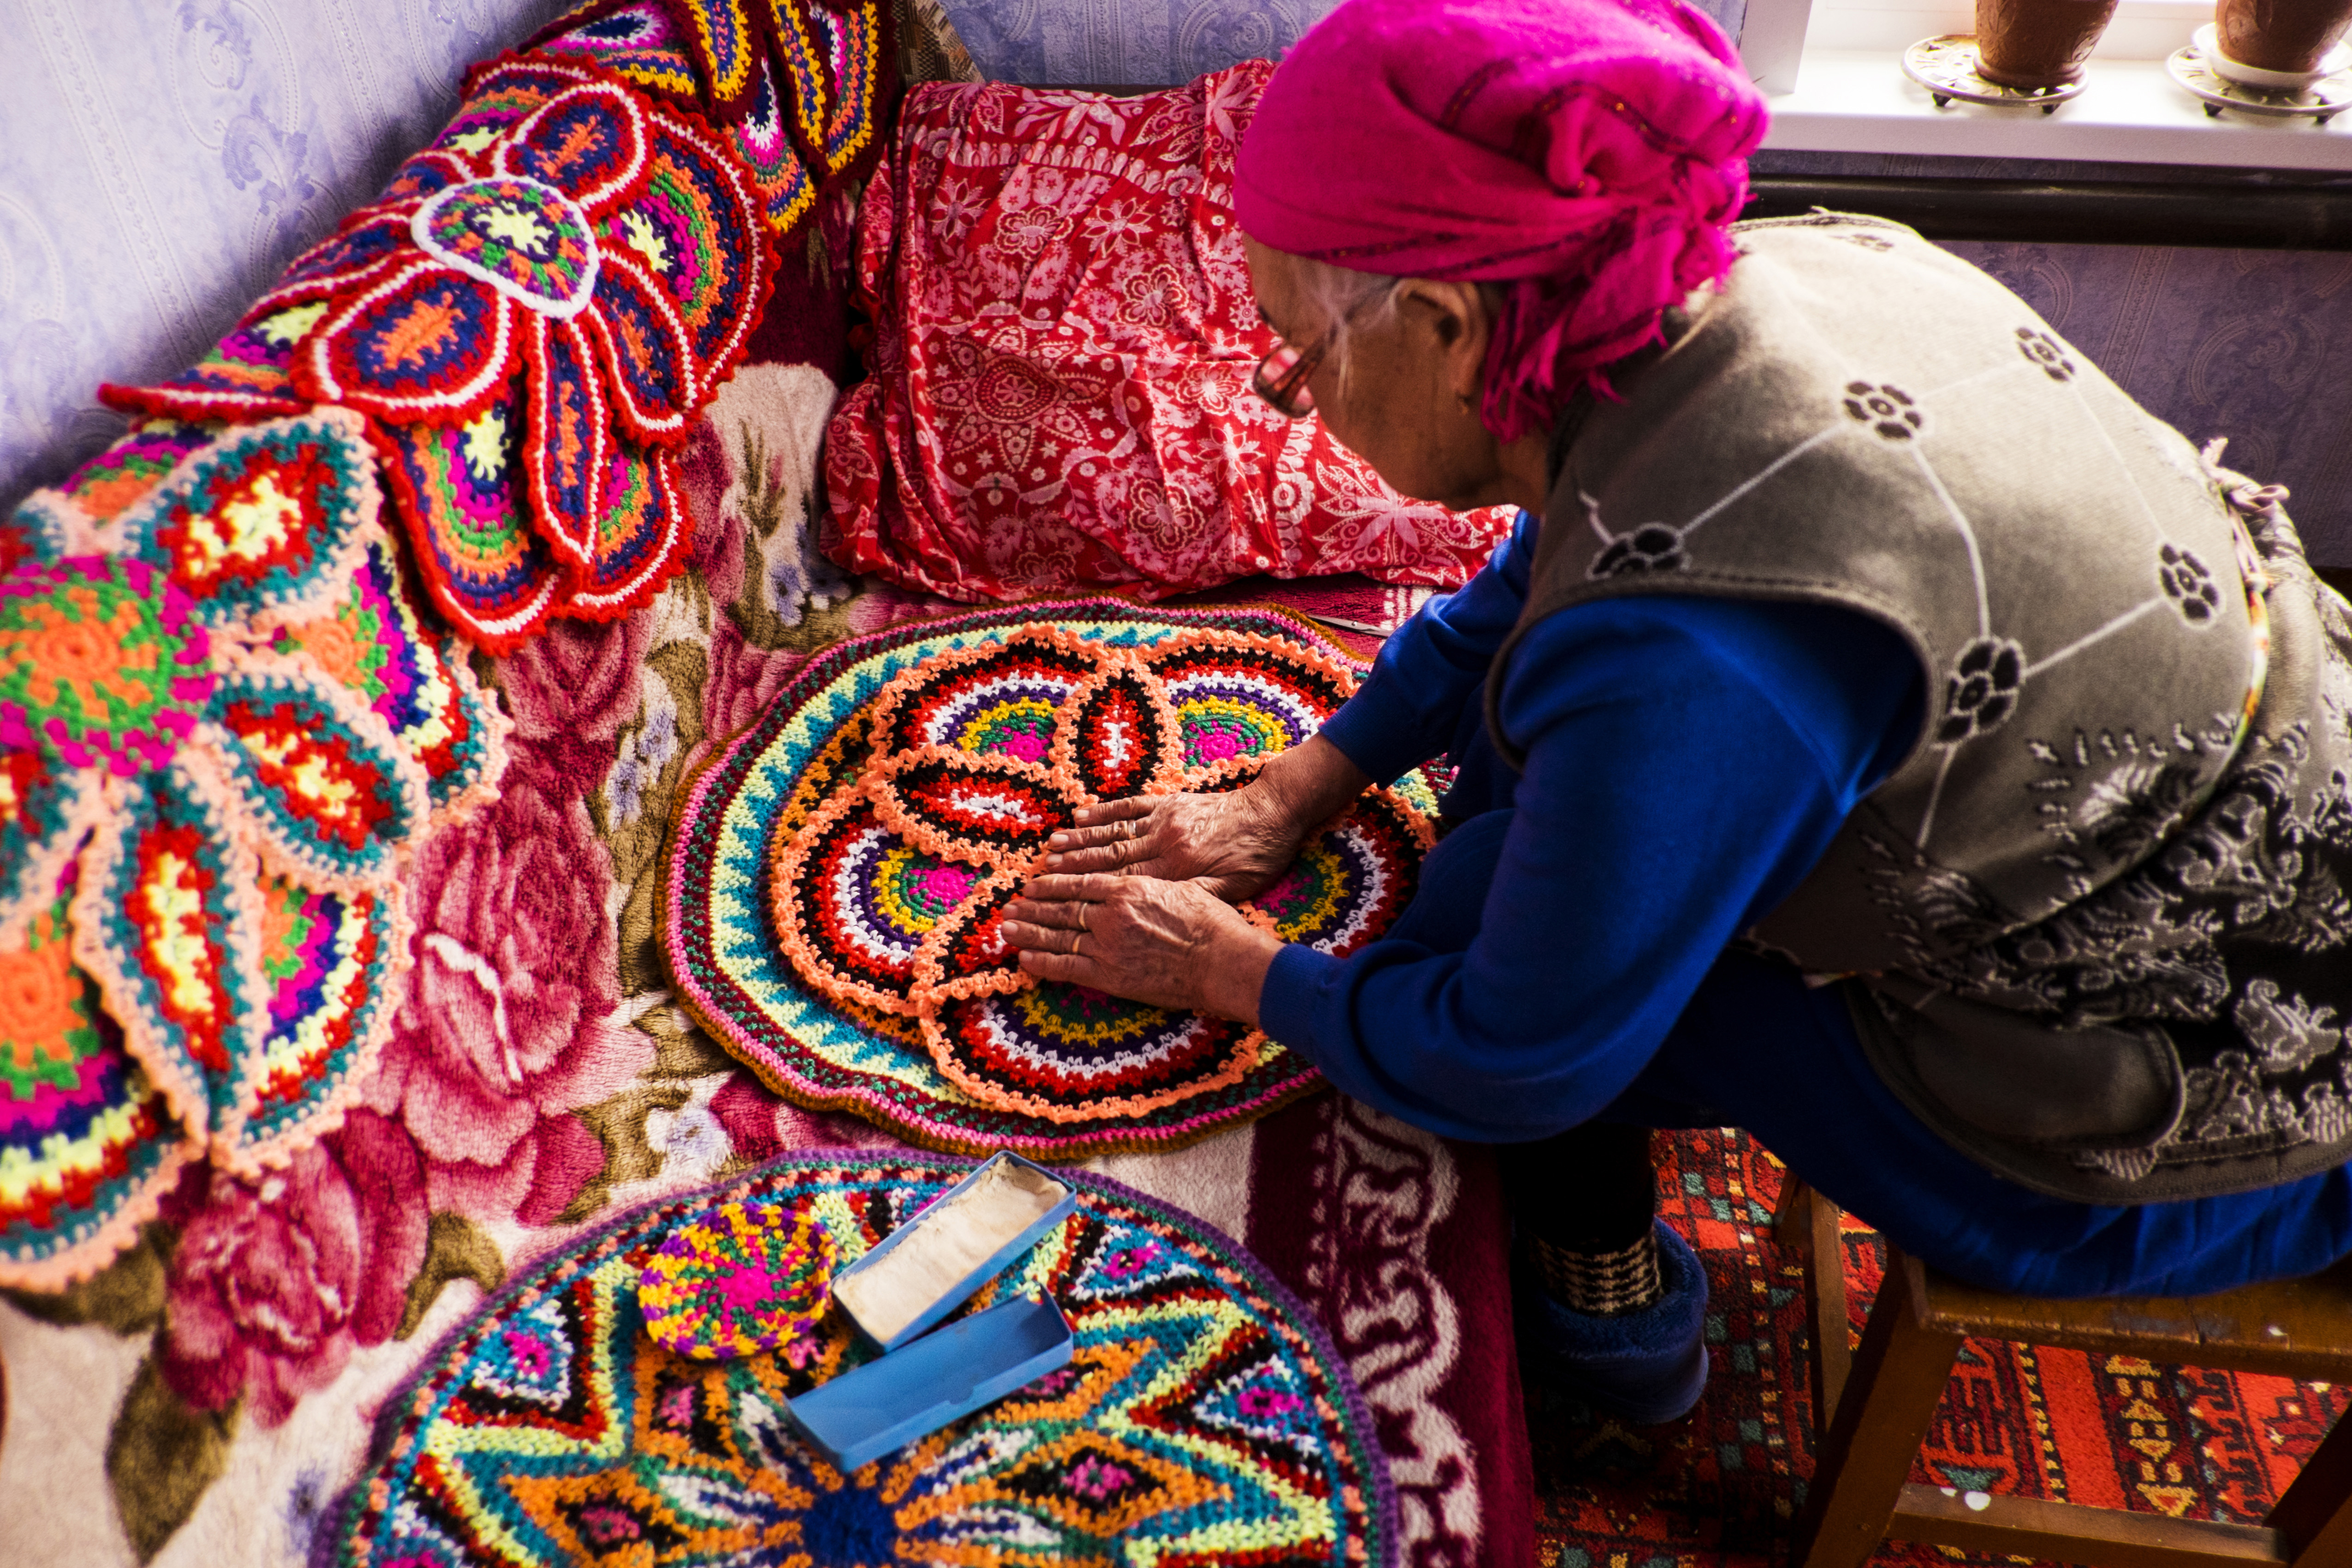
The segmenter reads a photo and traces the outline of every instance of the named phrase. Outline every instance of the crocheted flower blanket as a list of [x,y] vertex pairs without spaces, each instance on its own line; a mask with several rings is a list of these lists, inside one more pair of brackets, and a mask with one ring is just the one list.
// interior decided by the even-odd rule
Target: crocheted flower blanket
[[[88,1276],[124,1248],[193,1163],[244,1176],[278,1169],[338,1125],[374,1066],[413,949],[401,877],[432,836],[496,797],[505,720],[413,587],[478,647],[509,651],[559,614],[594,620],[630,614],[683,566],[688,531],[675,455],[762,322],[772,279],[770,240],[803,215],[826,175],[854,178],[872,144],[890,28],[878,10],[767,5],[754,23],[735,0],[595,3],[518,55],[469,72],[457,118],[401,168],[385,195],[304,255],[205,360],[164,385],[109,394],[143,416],[135,431],[0,525],[0,1284],[50,1289]],[[801,171],[782,207],[762,169]]]
[[304,255],[197,366],[159,387],[105,389],[114,407],[190,419],[262,416],[333,404],[371,416],[394,493],[436,605],[481,647],[504,652],[561,613],[594,620],[636,608],[678,567],[681,524],[671,449],[735,363],[771,285],[773,261],[749,179],[708,126],[649,100],[591,66],[545,55],[498,61],[468,77],[465,107],[434,143],[402,164],[383,200],[351,216],[332,238]]
[[90,1274],[130,1244],[191,1160],[259,1177],[333,1129],[375,1063],[413,936],[398,876],[429,828],[494,799],[506,721],[410,602],[394,543],[379,526],[373,458],[356,415],[327,409],[207,437],[189,426],[152,426],[0,523],[0,1283],[51,1289]]
[[695,417],[750,353],[776,279],[775,240],[809,216],[830,180],[847,185],[871,159],[879,114],[895,85],[887,15],[875,5],[764,4],[756,21],[740,0],[598,0],[550,28],[531,50],[469,71],[459,111],[430,145],[403,162],[384,194],[299,258],[194,367],[158,385],[100,389],[113,408],[184,420],[265,418],[331,405],[365,414],[427,595],[462,636],[492,653],[513,650],[555,619],[611,620],[644,606],[682,564],[685,524],[677,465]]

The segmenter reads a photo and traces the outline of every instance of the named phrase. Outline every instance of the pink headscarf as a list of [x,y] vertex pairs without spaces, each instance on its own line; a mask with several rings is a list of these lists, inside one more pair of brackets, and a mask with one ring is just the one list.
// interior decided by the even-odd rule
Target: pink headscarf
[[1727,271],[1734,256],[1724,229],[1747,199],[1746,158],[1766,130],[1765,102],[1717,26],[1678,0],[1345,0],[1292,48],[1267,85],[1236,160],[1236,209],[1245,233],[1278,249],[1382,275],[1510,283],[1486,360],[1482,419],[1504,441],[1546,427],[1580,381],[1609,393],[1600,368],[1658,337],[1661,310]]

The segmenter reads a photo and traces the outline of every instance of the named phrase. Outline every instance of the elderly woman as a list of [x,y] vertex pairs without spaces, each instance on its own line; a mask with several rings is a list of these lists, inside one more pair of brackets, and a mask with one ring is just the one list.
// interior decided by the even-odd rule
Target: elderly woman
[[[1834,215],[1734,225],[1764,109],[1719,33],[1675,0],[1346,0],[1275,73],[1239,158],[1239,208],[1262,311],[1288,346],[1260,367],[1258,389],[1286,415],[1315,413],[1401,490],[1460,507],[1513,501],[1528,513],[1479,576],[1401,628],[1334,721],[1234,794],[1120,801],[1082,816],[1005,927],[1033,973],[1260,1024],[1356,1097],[1443,1134],[1505,1144],[1524,1364],[1636,1421],[1680,1415],[1703,1387],[1703,1271],[1655,1213],[1647,1129],[1735,1123],[1912,1253],[1968,1279],[2040,1293],[2193,1292],[2312,1270],[2352,1251],[2352,673],[2343,605],[2314,582],[2278,502],[2147,416],[2008,290],[1895,225]],[[1417,898],[1385,939],[1344,960],[1276,941],[1233,910],[1356,793],[1443,752],[1456,770]]]

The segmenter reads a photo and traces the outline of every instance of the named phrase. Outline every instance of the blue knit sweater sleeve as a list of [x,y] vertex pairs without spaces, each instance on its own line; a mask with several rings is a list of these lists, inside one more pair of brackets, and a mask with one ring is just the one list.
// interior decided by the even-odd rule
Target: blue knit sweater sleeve
[[1433,599],[1385,642],[1371,671],[1348,703],[1324,727],[1321,733],[1373,779],[1386,784],[1450,749],[1465,713],[1480,695],[1488,666],[1514,626],[1525,602],[1538,524],[1523,510],[1512,534],[1496,546],[1486,565],[1459,592]]
[[[1542,620],[1516,647],[1502,687],[1501,722],[1526,759],[1497,867],[1466,951],[1440,952],[1406,940],[1381,941],[1342,961],[1294,943],[1278,955],[1261,991],[1261,1018],[1269,1034],[1309,1057],[1342,1090],[1440,1133],[1490,1142],[1544,1137],[1606,1107],[1646,1065],[1727,940],[1784,899],[1818,860],[1854,805],[1907,751],[1919,723],[1917,663],[1895,631],[1858,613],[1811,605],[1663,595],[1615,598],[1575,606]],[[1499,647],[1525,593],[1525,531],[1427,626],[1408,625],[1360,695],[1333,720],[1342,749],[1377,777],[1411,766],[1480,699],[1476,648]]]

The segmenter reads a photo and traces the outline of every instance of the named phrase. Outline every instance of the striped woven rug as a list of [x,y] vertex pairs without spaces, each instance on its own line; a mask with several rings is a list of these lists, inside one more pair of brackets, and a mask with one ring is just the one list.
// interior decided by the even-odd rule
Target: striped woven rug
[[[1663,1134],[1659,1142],[1664,1212],[1696,1247],[1709,1269],[1711,1380],[1699,1410],[1685,1424],[1630,1429],[1538,1393],[1528,1398],[1536,1470],[1538,1553],[1545,1568],[1759,1568],[1785,1561],[1794,1516],[1804,1498],[1814,1437],[1801,1265],[1773,1241],[1769,1218],[1784,1174],[1776,1159],[1735,1131]],[[2258,1522],[2352,1398],[2346,1387],[1974,1340],[1968,1342],[1911,1479],[1927,1484],[2238,1522]],[[1850,1218],[1843,1239],[1856,1314],[1865,1311],[1885,1262],[1882,1239]],[[2021,1560],[1892,1542],[1873,1560],[1878,1565],[2017,1564]]]

